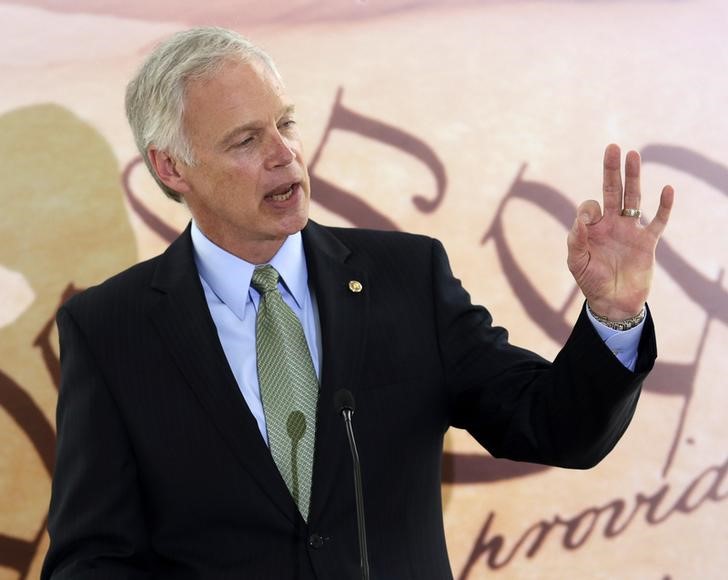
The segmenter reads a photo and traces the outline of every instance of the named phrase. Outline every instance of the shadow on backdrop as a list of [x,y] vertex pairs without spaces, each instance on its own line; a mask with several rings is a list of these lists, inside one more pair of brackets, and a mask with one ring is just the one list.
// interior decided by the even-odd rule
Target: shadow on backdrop
[[54,458],[55,432],[53,418],[60,372],[55,331],[55,313],[60,304],[75,292],[100,281],[136,261],[136,245],[124,205],[118,165],[110,147],[100,133],[66,109],[49,103],[22,108],[0,116],[0,208],[0,265],[23,275],[35,295],[33,303],[0,331],[0,409],[0,439],[4,442],[0,463],[0,565],[18,572],[18,578],[33,578],[44,552],[45,528]]

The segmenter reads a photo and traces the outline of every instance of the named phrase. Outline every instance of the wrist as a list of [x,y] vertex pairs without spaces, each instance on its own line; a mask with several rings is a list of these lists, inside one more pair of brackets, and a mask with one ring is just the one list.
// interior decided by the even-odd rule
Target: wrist
[[600,323],[614,330],[623,331],[628,330],[637,326],[645,319],[646,313],[646,309],[644,305],[637,314],[625,316],[619,313],[616,316],[610,313],[610,317],[606,317],[594,311],[587,301],[587,307],[592,316]]
[[610,321],[619,321],[631,318],[640,314],[645,307],[645,301],[618,301],[607,299],[596,299],[585,296],[587,304],[591,312],[600,318],[604,318]]

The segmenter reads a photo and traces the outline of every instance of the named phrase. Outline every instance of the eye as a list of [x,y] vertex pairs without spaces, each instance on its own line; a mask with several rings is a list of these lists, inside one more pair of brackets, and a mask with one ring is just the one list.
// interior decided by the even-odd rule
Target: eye
[[234,144],[234,148],[239,148],[244,147],[249,145],[254,141],[254,137],[250,136]]
[[296,124],[295,120],[291,119],[283,119],[279,124],[279,128],[282,129],[286,129],[291,128],[296,125]]

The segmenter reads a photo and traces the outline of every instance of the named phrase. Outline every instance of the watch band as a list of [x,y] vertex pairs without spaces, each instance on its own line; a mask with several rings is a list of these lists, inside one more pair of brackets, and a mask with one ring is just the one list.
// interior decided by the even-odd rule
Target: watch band
[[614,330],[621,331],[625,331],[635,327],[641,323],[645,318],[646,314],[646,310],[644,306],[638,314],[624,320],[615,321],[599,315],[594,312],[587,303],[587,307],[592,316],[600,323]]

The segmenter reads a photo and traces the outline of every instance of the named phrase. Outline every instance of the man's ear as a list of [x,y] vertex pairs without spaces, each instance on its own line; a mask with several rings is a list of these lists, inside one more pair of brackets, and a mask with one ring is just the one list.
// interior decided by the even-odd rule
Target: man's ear
[[190,189],[190,187],[186,180],[180,173],[177,168],[177,161],[166,152],[158,149],[150,148],[147,153],[151,164],[161,182],[173,190],[183,194],[187,193]]

